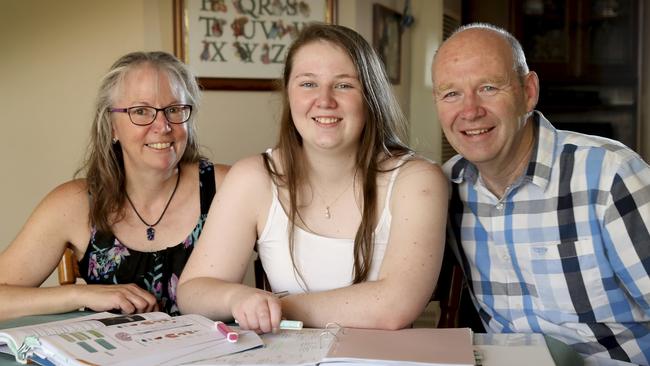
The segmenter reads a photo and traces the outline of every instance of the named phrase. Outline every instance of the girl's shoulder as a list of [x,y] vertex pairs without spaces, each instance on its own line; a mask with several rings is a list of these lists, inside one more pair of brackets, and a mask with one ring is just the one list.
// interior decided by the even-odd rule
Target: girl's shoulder
[[439,164],[432,160],[415,154],[398,157],[391,157],[387,164],[388,167],[393,167],[384,174],[387,180],[395,173],[394,183],[395,185],[394,189],[396,192],[417,190],[422,191],[427,191],[431,190],[440,193],[446,192],[448,184],[447,180]]
[[230,169],[225,177],[224,186],[229,186],[229,189],[237,191],[240,190],[248,191],[252,190],[263,189],[270,187],[270,177],[263,156],[258,154],[258,155],[251,156],[238,160]]
[[410,174],[416,172],[422,172],[422,174],[442,174],[440,166],[437,162],[422,156],[413,153],[405,154],[404,155],[392,156],[385,159],[380,163],[379,168],[382,171],[389,173],[389,174],[395,170],[399,170],[399,175],[402,175],[406,173]]
[[257,154],[243,158],[237,161],[230,169],[229,174],[234,174],[238,175],[245,174],[266,174],[267,170],[265,166],[265,160],[274,161],[270,159],[265,159],[261,154]]

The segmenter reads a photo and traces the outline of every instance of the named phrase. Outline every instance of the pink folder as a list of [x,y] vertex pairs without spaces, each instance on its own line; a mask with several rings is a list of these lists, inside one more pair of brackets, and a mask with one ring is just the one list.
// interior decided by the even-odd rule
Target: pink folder
[[462,365],[473,366],[475,362],[472,340],[472,331],[468,328],[452,328],[448,329],[420,328],[406,329],[394,331],[345,328],[338,331],[330,349],[322,363],[332,362],[377,363],[385,363],[425,365]]

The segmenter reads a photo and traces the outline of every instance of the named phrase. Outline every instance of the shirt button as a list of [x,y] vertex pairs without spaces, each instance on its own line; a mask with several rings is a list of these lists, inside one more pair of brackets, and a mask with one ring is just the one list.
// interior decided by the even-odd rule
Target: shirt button
[[504,261],[508,261],[510,258],[508,254],[504,254],[503,253],[502,258]]
[[503,203],[499,203],[495,206],[497,210],[502,210],[504,206]]

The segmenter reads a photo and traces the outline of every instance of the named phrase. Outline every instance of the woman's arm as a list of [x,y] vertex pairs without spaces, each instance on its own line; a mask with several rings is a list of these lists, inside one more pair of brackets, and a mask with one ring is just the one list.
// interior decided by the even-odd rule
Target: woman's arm
[[437,280],[443,255],[447,207],[447,180],[438,166],[422,160],[413,160],[403,166],[396,180],[390,203],[392,218],[389,241],[377,281],[370,281],[339,289],[317,293],[293,295],[282,298],[282,312],[286,317],[303,321],[308,327],[323,327],[329,322],[335,322],[342,326],[363,328],[396,329],[408,326],[419,316],[429,301]]
[[278,325],[280,320],[280,302],[269,293],[240,284],[250,263],[257,235],[258,228],[268,211],[272,197],[270,181],[261,157],[257,156],[239,161],[233,166],[217,193],[213,202],[201,236],[181,276],[178,287],[177,300],[182,313],[198,313],[214,319],[231,319],[234,315],[244,329],[253,329],[267,332]]
[[61,185],[48,194],[34,211],[13,242],[0,255],[0,319],[12,318],[26,315],[60,313],[86,307],[98,311],[119,309],[127,313],[138,311],[149,311],[156,306],[155,297],[134,285],[102,286],[73,285],[48,288],[38,288],[57,266],[67,245],[71,244],[77,253],[84,251],[90,235],[88,220],[88,196],[84,180],[76,180]]

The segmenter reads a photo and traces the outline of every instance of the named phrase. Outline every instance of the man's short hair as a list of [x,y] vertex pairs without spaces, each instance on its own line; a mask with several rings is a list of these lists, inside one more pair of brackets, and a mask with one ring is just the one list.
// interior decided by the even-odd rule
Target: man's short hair
[[467,24],[456,29],[449,38],[453,37],[456,34],[469,29],[486,29],[495,32],[504,37],[510,46],[512,51],[513,65],[515,71],[522,82],[524,76],[528,74],[529,70],[523,49],[519,41],[514,36],[504,29],[500,27],[488,23],[477,22],[473,23]]

